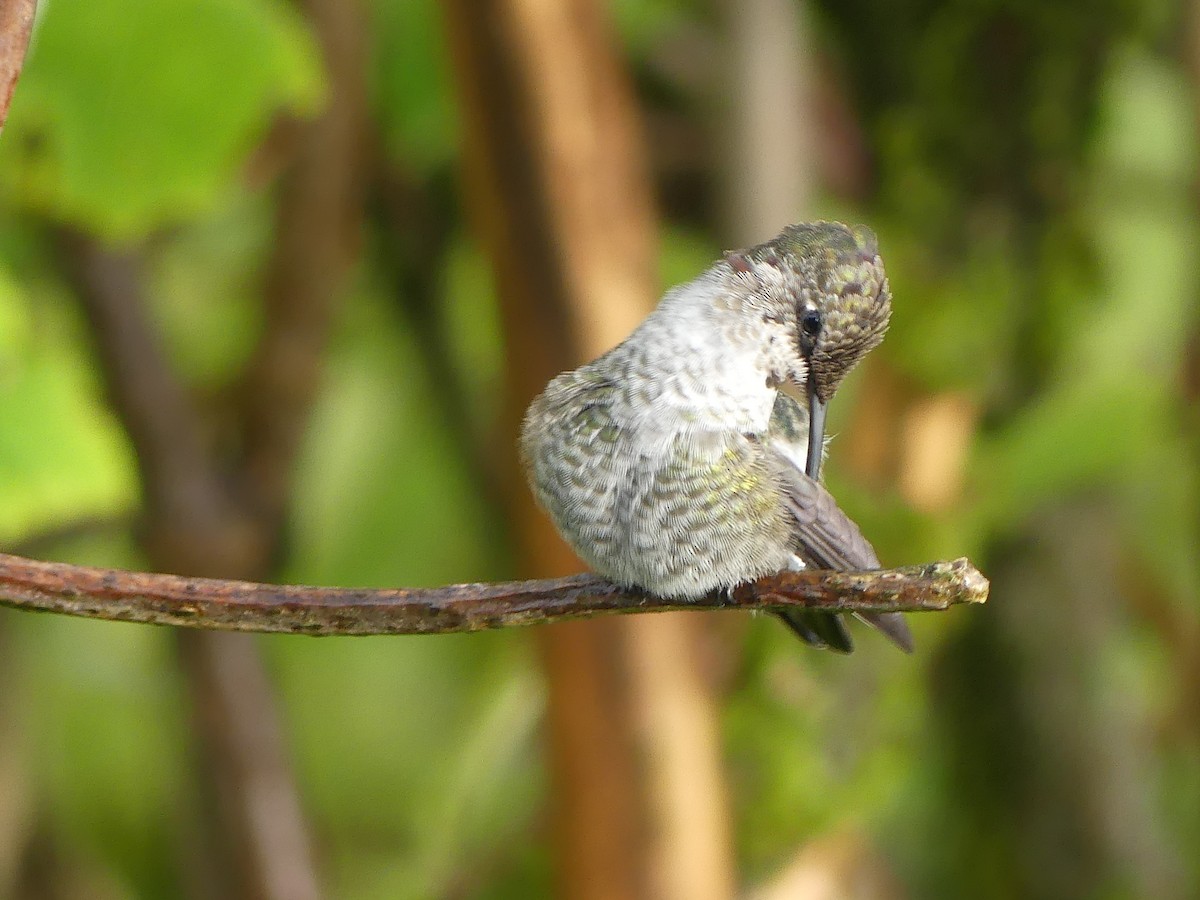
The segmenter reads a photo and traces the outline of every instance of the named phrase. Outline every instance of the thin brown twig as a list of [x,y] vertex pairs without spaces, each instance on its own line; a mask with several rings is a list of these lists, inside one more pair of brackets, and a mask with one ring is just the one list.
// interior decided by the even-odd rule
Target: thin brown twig
[[455,585],[426,589],[363,589],[277,585],[94,568],[31,560],[0,554],[0,606],[94,618],[206,629],[322,635],[435,634],[538,624],[605,614],[727,609],[768,611],[790,606],[848,612],[909,612],[945,609],[956,604],[986,601],[988,581],[966,558],[926,565],[858,573],[813,571],[783,573],[693,601],[668,600],[617,586],[595,575],[515,582]]
[[149,512],[160,531],[164,520],[174,525],[178,521],[213,523],[227,519],[229,503],[217,474],[209,460],[201,417],[170,364],[155,325],[148,314],[143,281],[144,256],[138,250],[116,250],[83,232],[65,228],[57,232],[63,268],[90,323],[95,350],[114,408],[119,412],[134,449]]
[[[282,187],[275,249],[266,280],[264,330],[240,395],[246,408],[241,465],[231,465],[217,454],[205,421],[171,368],[145,307],[137,254],[118,254],[83,235],[64,235],[63,246],[70,274],[89,316],[109,393],[137,452],[146,502],[141,540],[153,564],[168,570],[238,577],[265,577],[278,554],[292,465],[316,381],[336,289],[351,260],[359,213],[357,145],[365,94],[361,62],[362,26],[360,5],[329,0],[306,0],[304,5],[323,50],[332,95],[324,115],[304,127]],[[212,633],[180,633],[180,652],[193,694],[202,776],[213,804],[206,852],[219,858],[206,867],[225,871],[213,886],[213,896],[318,897],[321,893],[305,820],[286,756],[284,738],[268,680],[252,643]]]
[[[142,285],[140,254],[113,252],[88,235],[64,232],[60,239],[67,271],[91,323],[96,350],[112,401],[136,450],[145,499],[141,541],[153,563],[166,569],[247,577],[265,572],[273,539],[230,490],[230,479],[212,454],[202,417],[170,365],[149,315]],[[202,748],[198,766],[215,812],[198,846],[209,856],[205,871],[220,871],[210,895],[272,898],[319,897],[321,893],[296,787],[288,794],[279,788],[292,778],[266,674],[253,644],[210,633],[180,632],[179,651],[193,696],[197,738]],[[240,656],[236,686],[218,670]],[[262,814],[263,798],[270,800],[271,814]]]
[[276,217],[275,239],[263,287],[264,328],[241,384],[244,451],[240,472],[253,496],[257,513],[277,536],[281,533],[291,488],[291,476],[323,370],[326,345],[348,271],[359,254],[364,198],[364,163],[368,89],[363,61],[368,36],[363,4],[341,0],[304,0],[301,5],[320,43],[330,94],[321,116],[299,127],[296,155],[283,175]]

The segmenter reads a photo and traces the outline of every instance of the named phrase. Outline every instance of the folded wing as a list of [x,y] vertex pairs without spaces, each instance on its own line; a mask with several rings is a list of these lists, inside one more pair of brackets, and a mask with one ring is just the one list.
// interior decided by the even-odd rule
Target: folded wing
[[[859,528],[839,507],[824,486],[807,475],[802,468],[807,437],[807,425],[803,407],[781,394],[773,412],[771,426],[764,449],[784,491],[786,505],[795,523],[795,555],[808,568],[848,571],[859,571],[881,568],[878,556]],[[853,643],[842,617],[835,613],[804,610],[787,610],[779,615],[807,643],[843,652],[851,652]],[[913,639],[903,616],[898,613],[857,613],[859,618],[880,631],[902,650],[912,653]]]

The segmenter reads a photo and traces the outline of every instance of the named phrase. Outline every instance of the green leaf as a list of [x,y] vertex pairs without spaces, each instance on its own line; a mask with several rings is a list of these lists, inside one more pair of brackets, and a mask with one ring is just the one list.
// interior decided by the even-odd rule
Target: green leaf
[[274,112],[282,108],[311,113],[322,99],[319,61],[312,39],[295,13],[273,0],[172,0],[150,4],[125,0],[57,0],[49,5],[36,36],[0,151],[0,171],[5,190],[43,211],[115,239],[130,239],[208,208],[268,127]]
[[105,411],[88,371],[88,361],[61,312],[45,295],[24,296],[0,267],[0,424],[0,541],[12,541],[32,531],[75,519],[113,514],[129,507],[136,496],[136,475],[125,439],[117,422]]

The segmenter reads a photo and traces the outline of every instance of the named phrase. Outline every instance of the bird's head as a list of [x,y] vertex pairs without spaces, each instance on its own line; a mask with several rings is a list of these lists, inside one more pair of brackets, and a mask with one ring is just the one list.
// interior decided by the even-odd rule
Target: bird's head
[[799,354],[804,363],[804,383],[791,385],[806,391],[810,414],[809,475],[818,477],[823,440],[825,408],[844,378],[865,355],[882,341],[891,313],[891,295],[874,233],[864,226],[848,227],[839,223],[817,222],[790,226],[772,240],[725,257],[731,268],[749,275],[770,270],[772,288],[766,292],[767,314],[777,316],[793,334]]

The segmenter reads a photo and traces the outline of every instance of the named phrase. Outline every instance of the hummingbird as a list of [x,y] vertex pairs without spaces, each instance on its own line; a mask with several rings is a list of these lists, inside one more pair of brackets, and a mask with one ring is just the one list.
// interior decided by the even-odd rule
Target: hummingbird
[[[827,405],[848,372],[882,340],[890,319],[891,297],[875,234],[867,227],[818,222],[789,226],[775,238],[751,248],[727,253],[692,281],[671,289],[629,337],[593,362],[555,377],[526,411],[520,442],[521,457],[534,494],[564,538],[588,566],[608,579],[667,599],[692,600],[771,574],[808,567],[849,570],[880,568],[875,551],[820,482]],[[846,653],[854,646],[840,614],[811,610],[781,610],[778,614],[806,643]],[[911,652],[912,638],[900,614],[858,614],[903,649]]]

